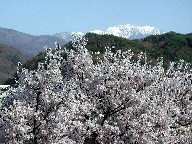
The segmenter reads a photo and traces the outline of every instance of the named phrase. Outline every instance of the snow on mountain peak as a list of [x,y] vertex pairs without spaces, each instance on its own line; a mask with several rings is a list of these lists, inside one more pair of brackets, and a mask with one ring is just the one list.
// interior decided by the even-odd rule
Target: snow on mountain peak
[[[155,27],[147,26],[136,26],[128,24],[124,24],[126,25],[118,25],[107,28],[105,31],[97,30],[89,31],[89,32],[99,34],[101,35],[106,34],[112,35],[129,39],[139,39],[144,38],[150,35],[157,35],[165,33]],[[71,35],[75,35],[74,34],[81,36],[83,36],[88,32],[65,32],[63,33],[56,34],[54,35],[61,38],[62,36],[66,41],[70,41],[71,37]]]
[[131,39],[138,39],[143,38],[149,35],[155,35],[163,33],[158,29],[154,27],[148,26],[142,26],[144,27],[139,26],[135,26],[128,24],[124,25],[119,25],[107,28],[105,32],[103,33],[107,34],[111,34],[117,36],[126,38]]

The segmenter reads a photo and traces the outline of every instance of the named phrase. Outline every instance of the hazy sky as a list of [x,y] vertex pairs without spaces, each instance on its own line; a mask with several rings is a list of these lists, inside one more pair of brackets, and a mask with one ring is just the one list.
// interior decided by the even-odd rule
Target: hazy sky
[[59,32],[82,31],[89,31],[97,29],[104,30],[109,27],[120,24],[130,24],[140,26],[145,26],[147,25],[156,27],[164,31],[175,31],[181,33],[188,33],[192,32],[192,0],[0,0],[0,27],[8,28],[17,30],[23,32],[36,35],[45,34],[49,34],[51,35]]

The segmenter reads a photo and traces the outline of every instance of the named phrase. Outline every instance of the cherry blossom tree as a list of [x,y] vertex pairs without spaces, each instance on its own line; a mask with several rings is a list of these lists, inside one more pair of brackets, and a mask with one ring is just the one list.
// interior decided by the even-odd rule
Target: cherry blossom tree
[[[163,69],[163,59],[159,59],[156,66],[152,66],[147,61],[145,54],[139,53],[137,61],[133,60],[133,53],[129,50],[123,52],[119,50],[115,53],[112,53],[110,48],[107,48],[101,59],[98,55],[97,64],[93,64],[92,55],[86,48],[87,39],[75,36],[72,42],[75,50],[62,49],[58,44],[53,52],[51,48],[46,48],[47,57],[44,63],[39,63],[37,71],[29,71],[21,66],[21,64],[18,65],[18,73],[19,79],[17,88],[11,88],[7,93],[7,97],[3,103],[3,107],[1,111],[1,133],[4,133],[3,138],[7,143],[31,143],[35,144],[40,143],[82,143],[86,144],[97,143],[152,143],[184,143],[189,144],[192,140],[192,74],[190,69],[190,65],[181,60],[179,64],[171,63],[168,70]],[[63,52],[67,53],[67,60],[63,59],[61,55]]]

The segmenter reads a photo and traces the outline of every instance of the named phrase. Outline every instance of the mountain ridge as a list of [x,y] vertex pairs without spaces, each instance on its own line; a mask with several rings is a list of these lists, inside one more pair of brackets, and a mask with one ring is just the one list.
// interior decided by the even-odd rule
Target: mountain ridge
[[[44,47],[46,46],[50,47],[54,47],[55,42],[60,43],[58,44],[63,45],[70,41],[72,37],[72,35],[84,36],[84,35],[89,32],[71,32],[57,33],[53,35],[34,35],[28,34],[15,30],[4,28],[0,28],[0,42],[1,44],[5,44],[13,47],[17,49],[21,52],[29,57],[31,57],[35,56],[40,52],[44,51]],[[144,27],[139,26],[135,26],[128,24],[124,24],[126,25],[119,25],[107,28],[105,31],[97,30],[89,31],[92,33],[100,34],[101,35],[105,34],[112,35],[129,39],[138,39],[145,38],[146,36],[159,34],[164,33],[158,29],[154,27],[148,26],[142,26]]]
[[87,32],[68,32],[58,33],[53,36],[55,36],[60,38],[64,38],[66,41],[70,41],[70,40],[72,36],[70,35],[76,35],[83,36],[87,34],[85,33],[89,33],[89,32],[98,34],[103,35],[105,34],[112,35],[129,39],[139,39],[144,38],[150,35],[157,35],[165,33],[163,31],[151,26],[136,26],[128,24],[124,24],[126,25],[118,25],[110,27],[103,31],[101,30],[95,30]]
[[54,46],[55,42],[57,42],[61,44],[62,45],[66,43],[64,40],[54,36],[46,35],[35,36],[30,34],[28,34],[14,30],[5,28],[0,28],[0,42],[1,44],[5,44],[11,46],[15,48],[24,54],[30,57],[32,57],[36,55],[40,52],[43,51],[45,46],[52,47]]

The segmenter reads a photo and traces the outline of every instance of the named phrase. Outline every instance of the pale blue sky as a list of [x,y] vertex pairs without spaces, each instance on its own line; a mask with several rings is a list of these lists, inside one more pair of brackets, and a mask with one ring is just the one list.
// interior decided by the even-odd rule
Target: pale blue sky
[[89,31],[97,29],[104,30],[109,27],[120,24],[130,24],[140,26],[145,26],[147,25],[156,27],[164,31],[175,31],[181,33],[188,33],[192,32],[192,0],[0,0],[0,27],[8,28],[17,30],[23,32],[36,35],[47,34],[51,35],[59,32],[82,31]]

